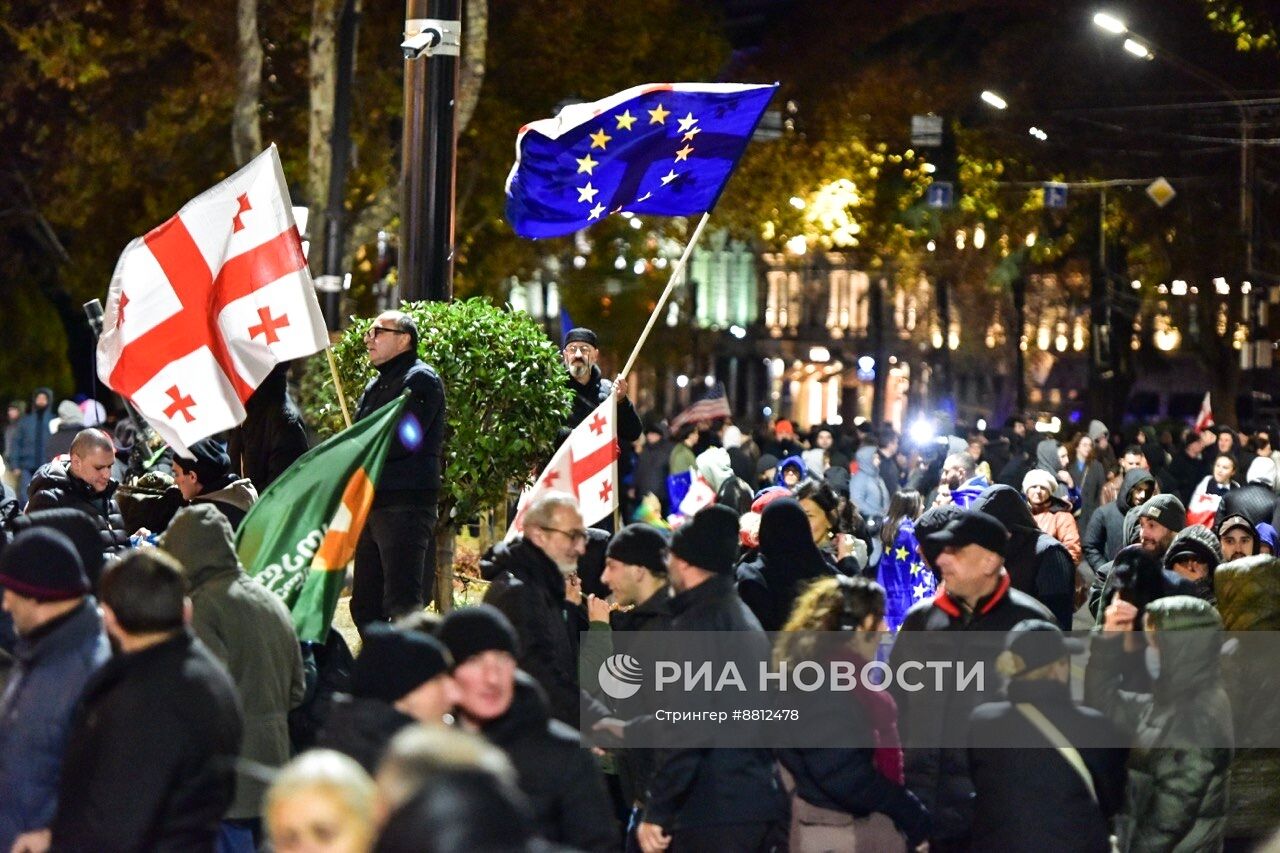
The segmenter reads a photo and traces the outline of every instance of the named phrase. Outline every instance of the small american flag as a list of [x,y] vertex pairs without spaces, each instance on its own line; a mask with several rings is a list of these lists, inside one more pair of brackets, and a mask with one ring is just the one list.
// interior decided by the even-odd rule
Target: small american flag
[[703,398],[697,401],[676,416],[669,424],[669,430],[673,433],[686,423],[694,423],[732,417],[732,413],[727,400],[725,389],[722,383],[716,383]]

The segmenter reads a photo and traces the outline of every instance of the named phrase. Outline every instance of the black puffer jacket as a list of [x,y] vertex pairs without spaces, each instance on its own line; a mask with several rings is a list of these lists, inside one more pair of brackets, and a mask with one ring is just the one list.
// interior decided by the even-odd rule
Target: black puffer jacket
[[110,556],[130,546],[122,515],[113,494],[120,485],[112,479],[101,493],[94,492],[91,486],[73,475],[59,462],[50,462],[40,467],[33,478],[26,512],[60,508],[70,508],[86,513],[98,524],[102,539],[104,556]]
[[561,722],[549,718],[546,699],[536,682],[527,673],[517,672],[514,697],[511,706],[504,715],[482,726],[481,733],[507,754],[517,771],[519,787],[529,799],[540,834],[553,843],[584,851],[616,851],[619,846],[620,832],[613,818],[612,809],[602,776],[590,753],[582,748],[578,732]]
[[404,436],[415,431],[398,429],[389,449],[374,501],[375,507],[416,503],[425,497],[422,493],[440,490],[442,479],[442,451],[446,419],[444,386],[438,374],[409,350],[376,367],[380,374],[367,385],[358,405],[355,419],[360,421],[409,390],[410,396],[404,419],[414,418],[422,438],[416,449],[405,445]]
[[288,363],[277,365],[245,403],[246,420],[232,432],[227,446],[233,471],[249,479],[259,495],[296,460],[308,450],[309,442],[301,413],[288,394],[287,379]]
[[1218,508],[1215,519],[1215,528],[1218,523],[1232,515],[1242,515],[1249,519],[1255,526],[1260,523],[1271,523],[1277,509],[1277,497],[1275,491],[1263,483],[1249,483],[1238,488],[1227,491],[1223,496]]
[[586,627],[571,619],[565,595],[565,580],[557,565],[534,544],[521,537],[509,543],[500,543],[481,561],[481,574],[491,584],[484,597],[484,602],[495,606],[505,614],[515,628],[520,641],[519,666],[535,679],[549,698],[552,716],[570,725],[577,726],[581,712],[575,638],[569,633]]
[[1113,560],[1117,552],[1128,543],[1124,537],[1124,516],[1132,507],[1132,490],[1141,483],[1147,482],[1154,486],[1156,480],[1147,470],[1136,468],[1126,473],[1116,500],[1101,507],[1094,513],[1085,531],[1082,543],[1084,557],[1095,571],[1101,566]]
[[1005,564],[1014,588],[1030,595],[1047,607],[1063,630],[1070,630],[1073,607],[1075,569],[1069,554],[1062,544],[1038,527],[1024,498],[1013,487],[997,484],[987,488],[969,508],[992,515],[1003,523],[1011,535],[1005,551]]

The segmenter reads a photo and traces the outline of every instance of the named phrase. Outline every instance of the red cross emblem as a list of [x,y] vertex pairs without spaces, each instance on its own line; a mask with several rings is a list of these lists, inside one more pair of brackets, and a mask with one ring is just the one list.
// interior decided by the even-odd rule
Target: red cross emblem
[[542,484],[549,488],[553,488],[556,480],[561,476],[558,471],[549,471],[543,479]]
[[248,332],[251,340],[261,334],[265,337],[267,345],[280,341],[275,329],[290,326],[286,313],[279,318],[272,318],[270,307],[263,307],[258,309],[259,325],[249,327]]
[[125,320],[125,309],[129,301],[128,296],[122,290],[118,310],[117,328],[121,328]]
[[589,425],[590,430],[597,435],[602,435],[603,429],[609,421],[600,414],[598,412]]
[[603,484],[599,496],[601,501],[609,501],[612,490],[612,486],[610,481],[606,480]]
[[193,398],[188,395],[182,395],[176,384],[165,392],[173,402],[164,411],[165,416],[173,420],[178,413],[182,414],[188,424],[196,420],[190,413],[189,409],[195,406]]
[[251,208],[247,194],[241,194],[238,198],[239,209],[233,218],[233,233],[239,232],[245,227],[241,217],[243,213],[248,212]]

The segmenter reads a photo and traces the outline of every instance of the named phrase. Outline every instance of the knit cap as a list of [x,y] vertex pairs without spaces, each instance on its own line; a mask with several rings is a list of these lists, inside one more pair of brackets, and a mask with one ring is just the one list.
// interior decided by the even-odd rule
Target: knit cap
[[81,559],[70,539],[59,531],[44,527],[35,527],[18,534],[0,553],[0,585],[21,596],[43,602],[70,600],[88,594],[90,587]]

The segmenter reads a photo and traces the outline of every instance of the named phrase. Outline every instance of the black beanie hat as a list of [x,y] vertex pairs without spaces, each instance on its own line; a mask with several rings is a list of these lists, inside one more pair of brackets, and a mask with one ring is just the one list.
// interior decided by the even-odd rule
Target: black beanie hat
[[670,548],[672,553],[696,567],[718,574],[733,574],[738,553],[739,527],[739,515],[726,505],[713,504],[699,511],[673,534]]
[[375,622],[365,629],[362,649],[352,668],[351,689],[352,696],[377,699],[392,704],[426,682],[449,671],[452,663],[449,652],[440,640],[420,632],[403,630]]
[[231,465],[230,458],[223,446],[213,439],[204,439],[191,445],[187,454],[177,456],[178,463],[186,470],[195,473],[198,480],[203,486],[219,486],[230,473]]
[[472,657],[487,651],[504,651],[518,658],[518,639],[514,627],[503,613],[491,605],[483,604],[456,609],[449,613],[442,622],[437,635],[448,648],[452,655],[455,667]]
[[35,527],[18,534],[0,553],[0,585],[21,596],[43,602],[68,600],[89,594],[90,586],[81,559],[70,539],[59,531],[44,527]]
[[565,338],[565,346],[571,343],[578,342],[583,342],[588,344],[593,347],[597,347],[597,336],[592,330],[580,327],[569,331]]
[[55,530],[66,536],[76,550],[92,588],[96,588],[105,560],[101,532],[91,516],[81,510],[65,507],[37,511],[17,516],[11,524],[15,534],[30,529],[41,527]]
[[667,535],[659,529],[645,523],[635,523],[627,526],[617,533],[609,543],[606,552],[606,557],[616,559],[625,564],[641,566],[658,575],[666,575],[667,569],[665,557],[670,545]]

